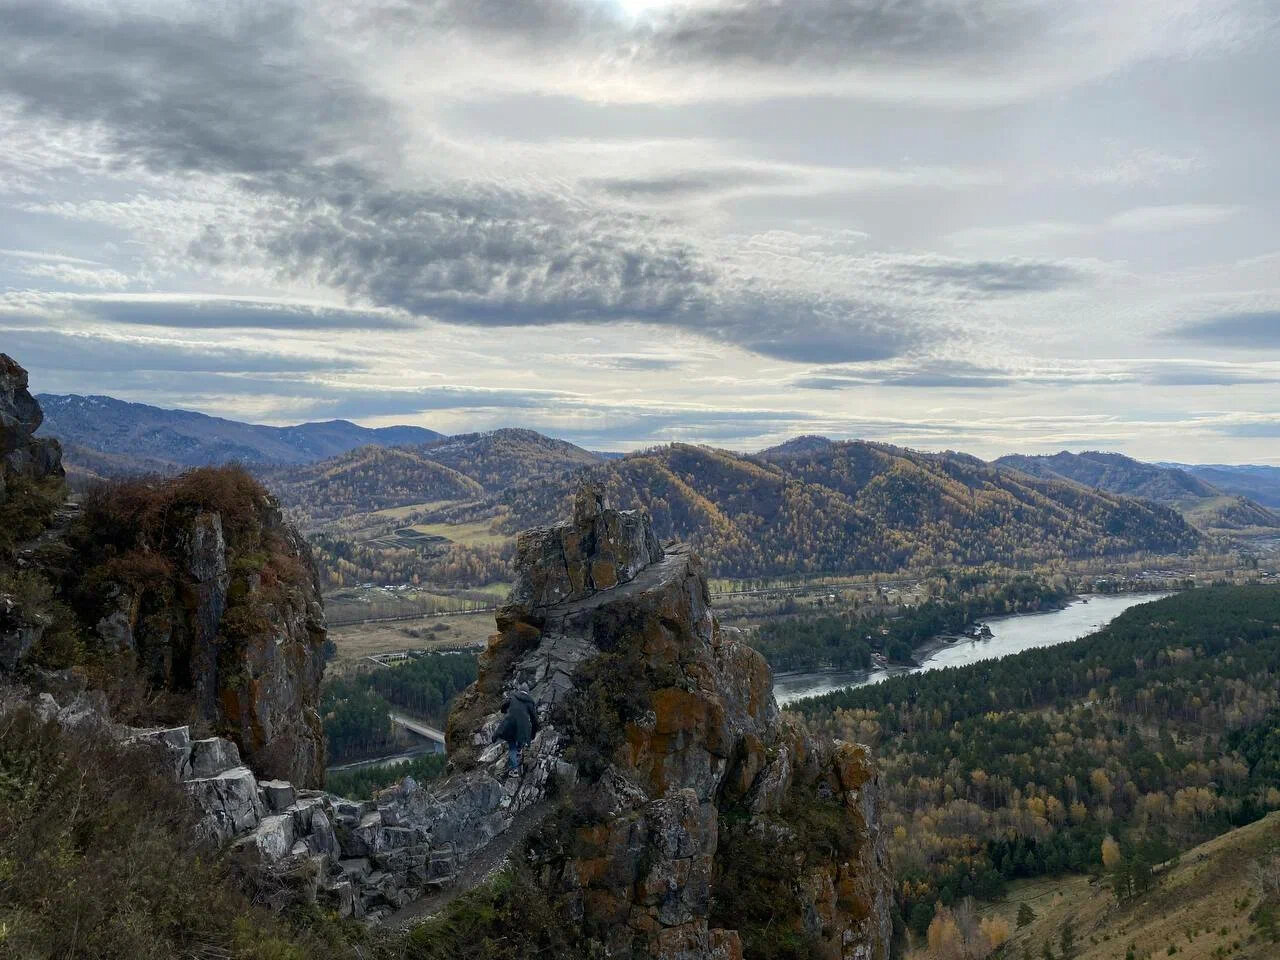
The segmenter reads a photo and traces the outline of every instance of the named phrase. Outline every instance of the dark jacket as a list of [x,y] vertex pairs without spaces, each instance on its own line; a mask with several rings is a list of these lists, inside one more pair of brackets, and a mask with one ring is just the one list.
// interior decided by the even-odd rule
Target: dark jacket
[[503,740],[516,747],[522,747],[530,743],[537,732],[538,726],[536,704],[528,693],[518,692],[504,703],[505,714],[494,735],[494,741]]

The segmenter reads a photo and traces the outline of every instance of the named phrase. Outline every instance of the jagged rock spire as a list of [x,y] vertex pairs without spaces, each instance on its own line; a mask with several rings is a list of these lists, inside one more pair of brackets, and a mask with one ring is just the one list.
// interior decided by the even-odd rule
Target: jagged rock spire
[[514,584],[504,608],[499,613],[499,628],[518,621],[537,623],[541,610],[558,603],[581,599],[633,580],[640,571],[663,558],[663,550],[654,533],[648,516],[640,511],[619,511],[607,506],[602,492],[593,484],[584,482],[576,492],[571,522],[531,529],[518,536]]

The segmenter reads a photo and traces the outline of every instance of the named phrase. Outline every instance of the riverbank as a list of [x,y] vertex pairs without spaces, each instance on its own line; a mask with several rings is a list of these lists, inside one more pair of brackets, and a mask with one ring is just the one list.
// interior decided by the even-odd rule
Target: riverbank
[[899,664],[865,670],[848,671],[828,670],[775,674],[774,693],[780,705],[850,687],[859,687],[899,675],[964,665],[1033,649],[1072,641],[1100,629],[1129,607],[1169,596],[1167,591],[1145,593],[1090,594],[1074,598],[1058,609],[993,617],[981,620],[993,630],[991,639],[979,639],[937,635],[916,647],[914,665]]

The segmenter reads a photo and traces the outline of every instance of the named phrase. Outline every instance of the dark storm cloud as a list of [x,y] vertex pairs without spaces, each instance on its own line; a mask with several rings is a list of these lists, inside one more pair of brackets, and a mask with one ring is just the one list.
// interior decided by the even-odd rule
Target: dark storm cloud
[[1280,311],[1233,313],[1184,324],[1174,329],[1174,335],[1183,339],[1198,341],[1211,345],[1250,349],[1280,349]]
[[155,170],[257,172],[312,162],[331,153],[386,116],[381,105],[360,93],[354,85],[321,73],[300,46],[298,11],[273,2],[239,6],[227,16],[202,20],[172,16],[130,16],[104,8],[77,7],[54,0],[14,0],[0,9],[0,88],[30,112],[77,124],[100,124],[109,137],[114,164],[137,162]]
[[278,177],[258,189],[285,199],[261,225],[259,236],[218,240],[220,249],[259,245],[265,258],[288,276],[316,281],[378,304],[452,323],[485,326],[514,326],[635,321],[678,327],[758,353],[785,360],[842,362],[888,358],[941,334],[875,303],[756,288],[751,282],[730,282],[693,247],[651,232],[645,218],[601,214],[546,197],[496,189],[460,188],[454,193],[384,189],[350,169],[343,177]]
[[[651,218],[602,210],[552,194],[465,183],[418,188],[390,187],[349,148],[399,143],[386,106],[340,75],[340,62],[306,46],[299,13],[277,5],[248,6],[215,21],[135,16],[41,0],[18,0],[0,12],[0,89],[30,113],[105,132],[114,161],[166,171],[228,173],[264,213],[251,228],[208,223],[186,251],[198,266],[273,268],[281,278],[323,284],[358,301],[455,324],[493,327],[638,321],[684,329],[773,358],[803,362],[850,362],[889,359],[946,339],[912,311],[853,296],[817,296],[731,271]],[[634,29],[664,55],[788,62],[808,44],[834,53],[839,37],[921,54],[968,49],[967,33],[987,22],[980,2],[966,7],[960,21],[934,4],[799,2],[786,4],[741,4],[731,19],[721,10],[688,10]],[[382,8],[382,20],[424,16],[456,29],[499,30],[552,39],[622,29],[603,5],[574,2],[469,0]],[[975,298],[1055,289],[1080,279],[1074,269],[1053,263],[940,261],[887,267],[907,292],[926,294],[935,288]],[[310,315],[206,306],[179,314],[133,303],[109,307],[108,318],[137,325],[345,328],[385,329],[399,321],[335,313]],[[673,197],[760,172],[725,170],[601,183],[606,191]]]
[[764,67],[802,66],[811,70],[889,62],[932,66],[942,60],[961,61],[994,60],[1014,53],[1049,26],[1056,6],[1042,3],[1009,4],[995,0],[791,0],[741,0],[713,5],[687,5],[633,22],[615,15],[605,4],[558,0],[439,0],[421,5],[386,4],[380,16],[440,29],[451,28],[531,46],[580,46],[637,63]]
[[955,0],[946,4],[927,0],[788,0],[784,2],[744,0],[717,6],[684,8],[659,21],[650,41],[653,55],[673,61],[715,64],[738,63],[750,66],[782,66],[831,67],[888,61],[931,66],[942,60],[986,59],[1013,51],[1047,27],[1050,5],[997,3],[990,0]]

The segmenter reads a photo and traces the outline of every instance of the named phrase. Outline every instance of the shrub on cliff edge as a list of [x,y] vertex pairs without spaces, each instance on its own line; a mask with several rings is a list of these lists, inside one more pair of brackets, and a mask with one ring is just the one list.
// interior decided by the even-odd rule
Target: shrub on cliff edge
[[175,957],[216,956],[248,960],[302,960],[349,957],[348,931],[324,917],[306,917],[306,928],[288,924],[248,903],[233,884],[229,870],[216,853],[193,840],[191,804],[179,786],[145,750],[123,748],[97,731],[67,731],[24,707],[0,714],[0,937],[0,956],[17,958],[72,957],[88,960],[168,960]]

